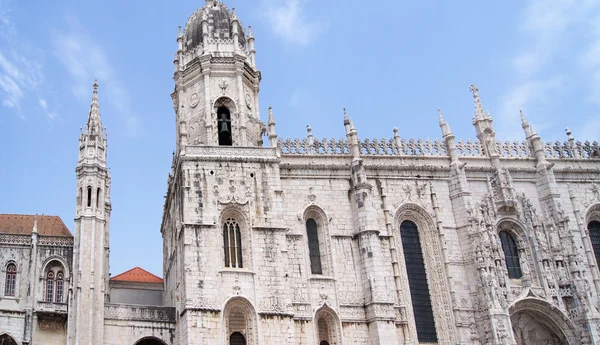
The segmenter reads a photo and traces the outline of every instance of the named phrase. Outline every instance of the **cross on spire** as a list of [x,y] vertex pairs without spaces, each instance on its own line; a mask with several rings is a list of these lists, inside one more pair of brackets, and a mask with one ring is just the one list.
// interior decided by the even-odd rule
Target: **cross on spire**
[[476,110],[474,119],[484,119],[485,117],[485,112],[482,105],[479,95],[479,90],[477,86],[473,84],[472,84],[469,89],[473,94],[473,96],[475,103],[475,110]]

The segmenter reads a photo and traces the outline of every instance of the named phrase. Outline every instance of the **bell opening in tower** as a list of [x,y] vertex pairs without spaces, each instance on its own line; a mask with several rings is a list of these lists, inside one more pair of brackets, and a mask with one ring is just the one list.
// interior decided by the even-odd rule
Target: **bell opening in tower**
[[219,131],[219,146],[232,146],[232,137],[231,118],[229,108],[222,106],[217,109],[217,113],[218,123],[217,123]]

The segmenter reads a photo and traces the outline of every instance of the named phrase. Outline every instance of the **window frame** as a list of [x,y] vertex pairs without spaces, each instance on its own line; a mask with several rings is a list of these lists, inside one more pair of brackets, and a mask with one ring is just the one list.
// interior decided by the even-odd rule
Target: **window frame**
[[[314,218],[310,217],[305,222],[306,226],[307,240],[308,245],[309,253],[310,266],[311,274],[322,275],[323,271],[321,245],[319,237],[319,224]],[[314,226],[308,226],[310,222],[314,223]]]
[[226,268],[239,269],[243,269],[244,267],[242,232],[239,222],[233,217],[228,217],[224,219],[222,227],[224,258],[224,265]]
[[50,303],[54,302],[54,298],[55,274],[52,270],[49,270],[46,275],[46,281],[44,299],[45,302],[50,302]]
[[596,266],[600,268],[600,221],[596,219],[590,219],[587,225],[588,235],[596,261]]
[[[4,296],[9,297],[16,297],[17,279],[17,267],[16,263],[11,261],[6,265],[5,286],[4,292]],[[12,267],[15,270],[11,270]]]
[[520,260],[521,260],[520,254],[520,250],[514,235],[509,231],[505,229],[501,229],[498,234],[500,238],[503,254],[504,252],[505,265],[510,279],[520,279],[523,277],[523,273]]
[[400,240],[402,248],[403,258],[406,269],[408,285],[418,341],[422,343],[437,343],[441,340],[438,333],[431,295],[431,287],[429,283],[427,268],[426,264],[421,236],[417,223],[410,219],[403,219],[399,226]]

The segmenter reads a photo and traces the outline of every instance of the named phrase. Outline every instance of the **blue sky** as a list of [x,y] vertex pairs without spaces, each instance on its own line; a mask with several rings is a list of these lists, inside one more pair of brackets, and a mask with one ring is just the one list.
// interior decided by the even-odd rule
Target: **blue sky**
[[[600,140],[600,0],[457,1],[259,0],[225,0],[226,5],[235,8],[244,25],[252,25],[256,39],[257,64],[263,75],[260,94],[262,120],[266,120],[268,104],[273,104],[279,137],[304,137],[309,123],[316,137],[343,137],[343,107],[347,107],[361,138],[390,138],[394,126],[406,138],[440,138],[436,108],[441,108],[457,138],[475,138],[471,120],[474,110],[469,84],[477,84],[484,106],[493,116],[498,139],[524,139],[517,111],[523,109],[544,140],[565,140],[564,128],[570,127],[577,140]],[[175,143],[174,114],[170,97],[177,29],[204,1],[34,1],[0,0],[0,213],[58,214],[72,231],[76,189],[75,170],[79,128],[85,125],[95,77],[99,79],[99,96],[103,123],[109,136],[108,159],[112,174],[111,271],[113,275],[139,265],[162,277],[162,239],[159,231],[168,172]]]

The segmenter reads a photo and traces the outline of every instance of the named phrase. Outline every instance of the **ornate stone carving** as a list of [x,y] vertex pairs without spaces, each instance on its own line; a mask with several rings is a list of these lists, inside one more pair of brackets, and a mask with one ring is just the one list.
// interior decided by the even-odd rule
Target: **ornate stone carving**
[[175,308],[165,307],[157,307],[133,305],[113,304],[107,304],[105,307],[105,319],[120,320],[143,321],[150,321],[157,322],[155,321],[174,322],[175,320]]

